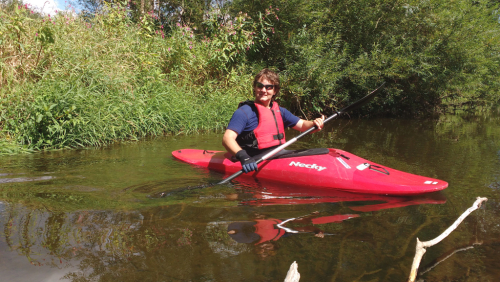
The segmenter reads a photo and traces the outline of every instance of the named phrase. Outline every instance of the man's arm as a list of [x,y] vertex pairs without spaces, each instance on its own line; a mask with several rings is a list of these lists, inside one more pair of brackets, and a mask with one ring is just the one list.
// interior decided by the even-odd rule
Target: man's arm
[[313,121],[311,121],[300,119],[297,123],[293,128],[293,129],[303,132],[314,126],[318,126],[316,127],[319,129],[312,132],[316,132],[322,129],[324,124],[323,122],[324,122],[325,117],[323,116],[320,118],[318,118]]
[[243,170],[246,174],[252,171],[257,171],[258,169],[256,162],[254,158],[249,156],[247,152],[240,147],[236,141],[236,137],[239,135],[234,131],[227,128],[223,138],[222,144],[226,149],[226,150],[235,156],[240,162]]
[[238,144],[236,141],[238,134],[234,131],[230,129],[227,129],[224,134],[222,142],[222,144],[226,149],[229,152],[233,155],[234,155],[242,149]]

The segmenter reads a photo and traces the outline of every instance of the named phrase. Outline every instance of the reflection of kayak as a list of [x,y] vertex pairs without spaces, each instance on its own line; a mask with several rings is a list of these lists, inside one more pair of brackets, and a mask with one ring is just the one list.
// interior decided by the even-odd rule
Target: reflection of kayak
[[[358,214],[344,214],[342,215],[337,215],[318,217],[313,217],[313,215],[283,220],[273,218],[263,219],[256,219],[252,221],[236,222],[229,224],[227,229],[230,237],[238,243],[254,243],[257,245],[269,241],[276,241],[286,234],[309,233],[320,233],[324,235],[333,235],[335,234],[325,233],[321,230],[313,225],[319,224],[338,223],[348,219],[360,217]],[[294,227],[287,227],[286,224],[295,222],[303,224],[306,226]]]
[[[449,185],[445,181],[403,172],[374,163],[345,151],[337,149],[313,149],[304,151],[293,151],[270,160],[263,161],[259,166],[259,170],[245,175],[259,179],[265,179],[298,185],[320,188],[334,189],[359,193],[397,195],[409,195],[429,193],[445,189]],[[183,149],[172,152],[174,157],[185,162],[228,174],[232,174],[242,169],[239,162],[231,159],[231,155],[227,152],[192,149]]]
[[256,180],[248,178],[240,178],[236,181],[245,187],[244,192],[241,196],[240,205],[264,206],[275,205],[293,205],[308,204],[331,203],[353,203],[347,206],[352,210],[362,212],[371,212],[385,209],[398,208],[414,205],[431,204],[442,204],[446,203],[446,197],[441,193],[433,193],[418,195],[411,195],[405,196],[397,195],[383,195],[371,194],[353,193],[331,189],[326,189],[310,187],[303,187],[291,184],[284,185],[274,181],[266,180]]
[[[290,205],[332,203],[345,203],[341,206],[357,212],[372,212],[387,209],[404,207],[413,205],[434,204],[446,204],[446,199],[442,193],[432,193],[420,195],[404,196],[394,196],[371,194],[352,193],[333,189],[318,189],[310,187],[306,188],[291,184],[281,184],[275,181],[254,179],[247,177],[237,179],[238,186],[243,186],[238,195],[241,205],[265,206],[274,205]],[[230,223],[227,229],[230,237],[238,243],[253,243],[257,245],[269,241],[275,241],[288,233],[311,233],[327,235],[336,235],[329,233],[325,233],[315,225],[331,223],[338,223],[348,219],[360,217],[360,214],[342,214],[319,216],[319,211],[309,215],[284,220],[273,218],[257,218],[251,221],[239,221]]]

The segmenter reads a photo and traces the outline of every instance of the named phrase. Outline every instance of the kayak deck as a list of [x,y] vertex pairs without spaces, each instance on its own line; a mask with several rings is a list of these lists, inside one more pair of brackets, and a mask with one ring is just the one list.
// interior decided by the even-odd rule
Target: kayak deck
[[[342,150],[329,148],[326,154],[303,156],[295,156],[288,158],[277,158],[260,162],[258,171],[242,175],[242,177],[249,177],[272,180],[301,186],[331,189],[360,193],[394,195],[410,195],[430,193],[442,190],[448,187],[448,182],[428,177],[421,176],[400,171],[374,163]],[[226,174],[233,174],[242,169],[239,161],[233,160],[228,152],[193,149],[182,149],[172,152],[173,157],[184,162],[203,167]]]

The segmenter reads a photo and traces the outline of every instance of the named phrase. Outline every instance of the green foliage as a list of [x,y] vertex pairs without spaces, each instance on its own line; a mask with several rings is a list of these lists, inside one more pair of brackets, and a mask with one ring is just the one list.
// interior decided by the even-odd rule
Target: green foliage
[[123,31],[127,26],[131,24],[131,22],[127,14],[129,11],[125,8],[125,4],[121,2],[117,2],[113,4],[113,5],[107,2],[104,2],[104,9],[103,14],[99,14],[95,17],[97,17],[97,21],[102,25],[105,30],[112,31]]
[[44,46],[48,44],[53,43],[55,42],[53,30],[51,28],[49,24],[45,24],[39,29],[36,40],[40,42],[42,46]]
[[8,36],[13,40],[18,41],[15,43],[21,44],[20,40],[22,36],[24,36],[26,32],[26,26],[31,19],[27,16],[29,12],[26,6],[22,6],[14,5],[14,13],[5,13],[5,20],[2,20],[2,29],[6,32],[9,30],[14,31],[6,34]]
[[[243,64],[245,48],[253,49],[252,41],[259,45],[264,38],[260,23],[266,19],[253,22],[248,17],[236,19],[237,26],[224,28],[214,33],[219,39],[210,41],[193,32],[190,26],[174,26],[168,35],[162,25],[157,25],[154,14],[146,14],[139,23],[134,24],[127,16],[128,10],[120,3],[106,7],[106,13],[97,14],[91,18],[83,18],[63,13],[51,18],[47,16],[34,19],[26,17],[19,20],[25,31],[21,37],[22,49],[17,48],[19,40],[14,30],[3,28],[1,32],[8,32],[7,43],[2,46],[2,64],[0,96],[0,133],[8,142],[2,145],[2,152],[12,152],[11,145],[16,141],[18,147],[27,150],[70,148],[85,146],[100,146],[118,141],[181,132],[186,133],[204,130],[223,129],[239,101],[244,100],[250,92],[249,86],[253,72],[251,68]],[[0,16],[5,19],[5,13],[1,9]],[[7,24],[14,23],[8,19]]]
[[165,73],[174,73],[184,75],[188,74],[198,78],[193,82],[200,84],[207,78],[214,77],[219,78],[236,68],[243,67],[248,53],[257,51],[266,44],[270,32],[272,28],[269,17],[261,16],[254,20],[246,14],[240,13],[232,20],[225,20],[218,11],[211,11],[202,25],[204,32],[201,36],[196,34],[197,28],[183,25],[179,23],[171,27],[170,38],[167,45],[163,47],[161,53],[163,61],[163,68]]
[[243,90],[236,84],[244,84],[240,81],[229,82],[235,91],[222,94],[216,85],[205,85],[203,89],[191,90],[187,87],[179,87],[157,83],[151,83],[133,91],[114,89],[112,84],[107,90],[98,84],[87,88],[82,81],[75,79],[71,81],[43,81],[23,90],[33,94],[34,100],[7,111],[6,116],[14,116],[20,108],[27,114],[20,114],[9,123],[5,123],[5,130],[15,137],[19,143],[35,149],[60,148],[86,146],[100,146],[125,139],[135,139],[151,135],[160,135],[170,132],[189,132],[201,130],[222,129],[232,112],[232,108],[219,106],[235,104],[243,98],[236,91]]
[[374,114],[417,115],[437,111],[446,111],[495,104],[499,98],[499,71],[498,67],[500,38],[497,10],[499,5],[486,1],[415,1],[396,3],[384,0],[370,1],[233,1],[232,11],[242,11],[253,14],[264,9],[276,9],[280,19],[275,25],[276,34],[271,38],[271,44],[253,62],[281,69],[283,87],[282,104],[296,111],[303,110],[307,115],[320,111],[327,113],[345,106],[374,88],[383,81],[389,82],[384,91],[385,95],[369,111]]
[[[62,12],[53,17],[34,14],[27,6],[13,5],[0,9],[0,133],[9,143],[18,142],[19,148],[40,149],[101,145],[125,139],[135,139],[150,135],[224,128],[237,102],[249,94],[251,77],[264,66],[279,70],[282,80],[281,104],[308,117],[320,112],[327,114],[351,103],[384,81],[389,82],[380,96],[366,111],[374,114],[415,115],[437,111],[460,110],[495,104],[498,100],[500,43],[497,4],[482,2],[411,1],[404,4],[385,1],[281,1],[237,1],[212,9],[203,1],[189,4],[191,8],[182,10],[184,3],[161,4],[159,9],[137,14],[137,2],[105,2],[96,14],[80,16]],[[190,9],[197,6],[202,13]]]

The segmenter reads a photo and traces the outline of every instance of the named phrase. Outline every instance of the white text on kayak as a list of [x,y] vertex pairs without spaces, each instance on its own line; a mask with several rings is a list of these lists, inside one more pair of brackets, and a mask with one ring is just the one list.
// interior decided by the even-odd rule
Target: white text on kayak
[[290,166],[303,167],[313,169],[315,169],[319,171],[325,170],[328,167],[317,166],[319,165],[313,164],[305,164],[300,162],[296,162],[292,161],[289,165]]

